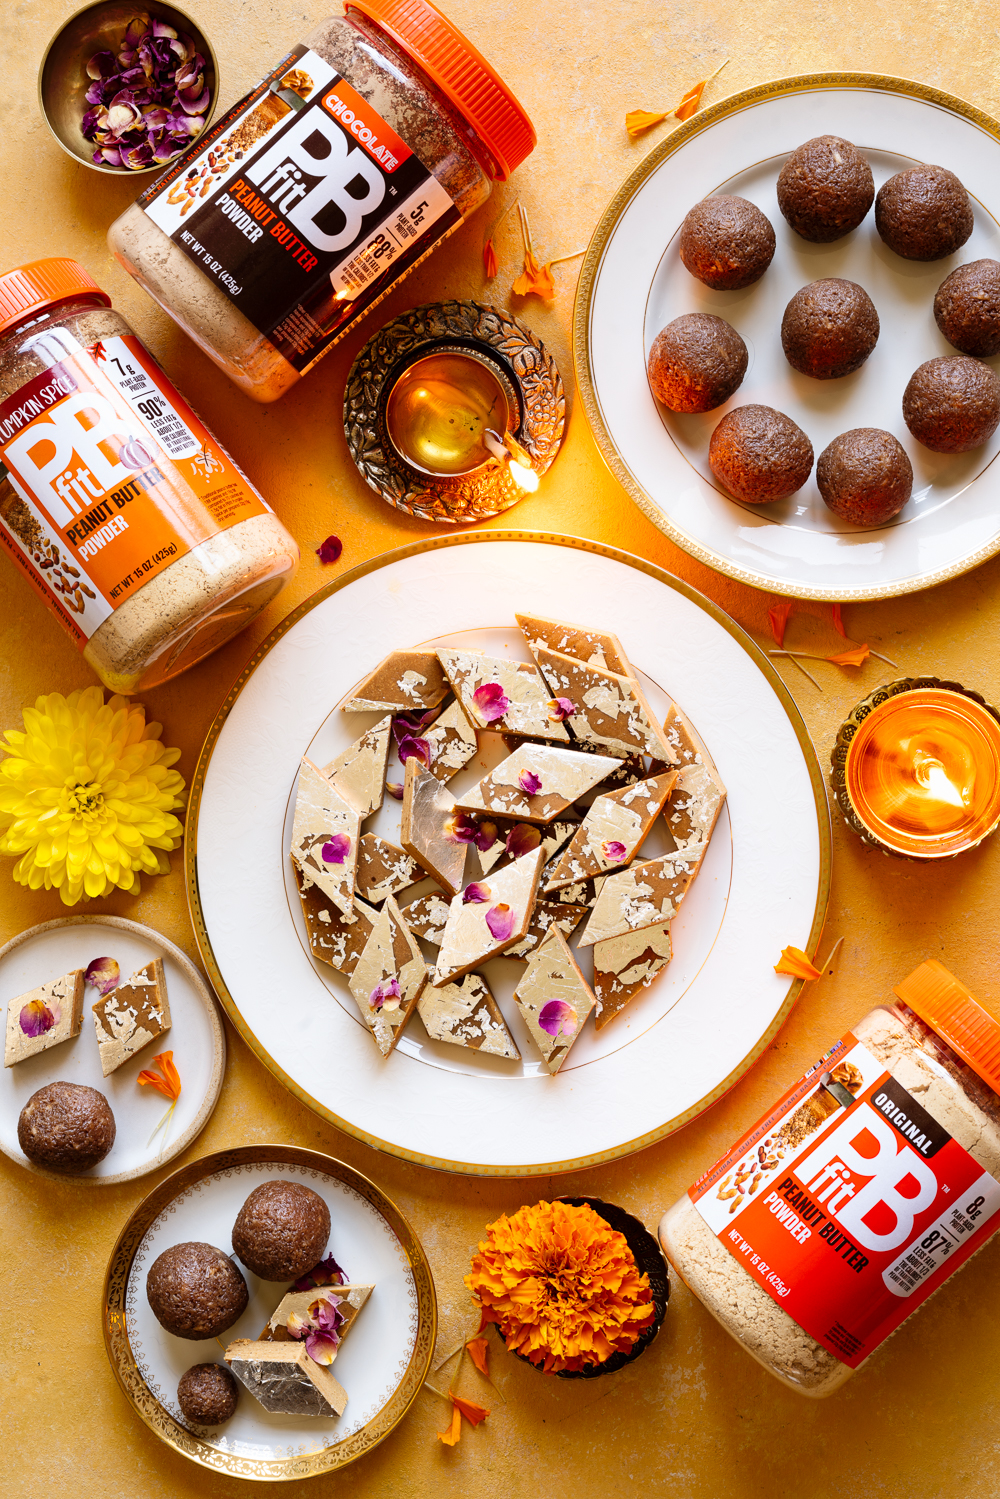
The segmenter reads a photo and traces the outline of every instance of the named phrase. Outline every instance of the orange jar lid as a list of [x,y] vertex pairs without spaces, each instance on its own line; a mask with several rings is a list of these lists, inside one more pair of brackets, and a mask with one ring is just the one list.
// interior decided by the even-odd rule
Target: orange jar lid
[[427,0],[344,0],[344,10],[356,9],[397,42],[462,113],[495,160],[499,179],[504,181],[531,152],[538,138],[529,118],[497,73],[456,27]]
[[66,258],[51,258],[31,262],[0,275],[0,333],[48,307],[84,294],[95,295],[106,307],[111,305],[111,298],[101,290],[82,266],[74,260]]
[[937,959],[929,959],[922,964],[895,988],[896,995],[942,1038],[993,1090],[1000,1094],[1000,1024],[979,1005],[969,991]]

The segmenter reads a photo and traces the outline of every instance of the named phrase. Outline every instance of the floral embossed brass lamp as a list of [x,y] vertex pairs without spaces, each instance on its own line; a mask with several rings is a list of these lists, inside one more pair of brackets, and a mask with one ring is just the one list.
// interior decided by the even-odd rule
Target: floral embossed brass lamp
[[840,729],[832,757],[834,794],[849,825],[870,845],[904,858],[926,860],[948,858],[976,846],[1000,825],[1000,714],[976,694],[955,683],[915,677],[886,684],[857,705]]
[[565,400],[560,374],[544,345],[520,322],[497,309],[473,302],[453,302],[417,308],[391,321],[369,340],[352,366],[345,395],[345,429],[352,456],[366,481],[387,502],[419,518],[446,524],[477,522],[502,513],[535,488],[559,449],[565,422]]

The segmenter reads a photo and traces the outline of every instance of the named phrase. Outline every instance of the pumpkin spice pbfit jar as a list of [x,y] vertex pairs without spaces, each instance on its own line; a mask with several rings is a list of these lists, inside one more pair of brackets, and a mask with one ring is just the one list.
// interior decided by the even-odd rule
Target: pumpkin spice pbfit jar
[[659,1240],[674,1270],[728,1332],[763,1366],[797,1392],[817,1398],[831,1394],[1000,1228],[1000,1026],[938,961],[928,960],[895,989],[898,1002],[879,1006],[865,1016],[662,1217]]
[[299,557],[298,545],[194,413],[82,266],[67,258],[26,263],[0,276],[0,544],[66,629],[106,688],[125,694],[156,686],[196,663],[249,623],[293,576]]
[[345,0],[344,16],[330,16],[292,46],[271,71],[112,225],[107,239],[115,257],[240,388],[260,403],[276,400],[320,359],[352,325],[488,198],[494,181],[506,179],[534,148],[532,123],[490,65],[428,0]]

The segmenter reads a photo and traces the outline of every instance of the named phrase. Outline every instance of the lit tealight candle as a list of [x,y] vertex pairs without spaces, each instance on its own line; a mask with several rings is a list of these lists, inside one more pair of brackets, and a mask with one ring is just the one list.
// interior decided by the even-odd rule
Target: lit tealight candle
[[499,378],[486,363],[470,354],[443,349],[417,360],[397,379],[389,395],[386,411],[386,424],[391,442],[406,462],[423,472],[446,477],[468,474],[493,459],[485,438],[488,430],[505,433],[510,415],[508,396]]
[[860,822],[883,846],[908,856],[925,859],[948,857],[976,845],[1000,824],[1000,724],[986,708],[962,693],[940,688],[916,688],[885,700],[862,721],[850,744],[844,768],[846,793]]

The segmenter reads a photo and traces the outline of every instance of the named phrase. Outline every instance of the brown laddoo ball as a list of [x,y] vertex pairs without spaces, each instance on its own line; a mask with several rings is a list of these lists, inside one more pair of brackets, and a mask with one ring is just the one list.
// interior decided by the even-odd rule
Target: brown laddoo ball
[[777,198],[782,213],[794,232],[811,243],[827,243],[837,240],[858,227],[867,215],[875,196],[874,181],[868,162],[851,142],[836,136],[827,135],[811,139],[794,151],[781,170],[777,183]]
[[990,259],[981,259],[957,268],[939,286],[934,303],[934,315],[940,331],[947,340],[964,354],[984,358],[1000,353],[1000,262]]
[[738,408],[724,416],[715,429],[709,446],[709,465],[717,479],[735,498],[751,503],[761,504],[783,498],[797,491],[808,479],[813,464],[813,450],[807,435],[786,415],[767,406],[747,405]]
[[742,289],[758,281],[769,267],[775,251],[775,234],[772,224],[756,205],[739,196],[717,195],[704,199],[690,210],[683,223],[680,236],[680,257],[687,270],[702,283],[715,289],[730,290]]
[[256,1275],[264,1280],[289,1281],[301,1276],[319,1262],[328,1243],[331,1225],[329,1207],[313,1189],[295,1182],[274,1180],[260,1185],[249,1195],[239,1213],[232,1234],[233,1249],[245,1265]]
[[991,368],[970,357],[955,354],[925,361],[912,375],[903,396],[903,416],[912,435],[924,446],[936,452],[959,453],[973,450],[988,441],[1000,423],[1000,380]]
[[876,229],[886,245],[901,257],[919,261],[932,261],[952,254],[966,242],[974,226],[973,210],[968,195],[958,177],[948,169],[933,165],[922,165],[897,173],[879,189],[875,205]]
[[816,468],[816,481],[822,497],[829,509],[842,518],[860,525],[873,525],[883,523],[899,513],[911,496],[913,481],[912,467],[905,451],[893,435],[881,429],[859,428],[842,433],[832,441],[819,457]]
[[856,283],[838,278],[827,278],[815,281],[800,289],[788,303],[782,320],[781,337],[786,360],[800,373],[821,380],[843,378],[862,366],[875,348],[880,330],[878,314],[868,294]]
[[685,314],[675,319],[658,334],[651,349],[648,364],[648,375],[655,397],[673,411],[687,413],[706,412],[724,403],[742,383],[748,364],[748,351],[742,338],[727,321],[713,314]]
[[167,1331],[179,1337],[194,1340],[216,1337],[234,1325],[247,1307],[249,1296],[245,1280],[230,1258],[221,1250],[207,1243],[194,1241],[178,1244],[163,1252],[149,1270],[146,1281],[147,1300],[156,1318]]
[[236,1409],[238,1397],[237,1381],[229,1368],[215,1363],[202,1363],[191,1367],[181,1376],[177,1391],[178,1402],[185,1419],[196,1425],[219,1425],[231,1419]]
[[18,1140],[23,1153],[36,1165],[67,1175],[83,1174],[102,1161],[110,1151],[116,1139],[116,1124],[112,1110],[103,1094],[88,1086],[57,1080],[41,1088],[31,1096],[20,1113],[18,1124]]

